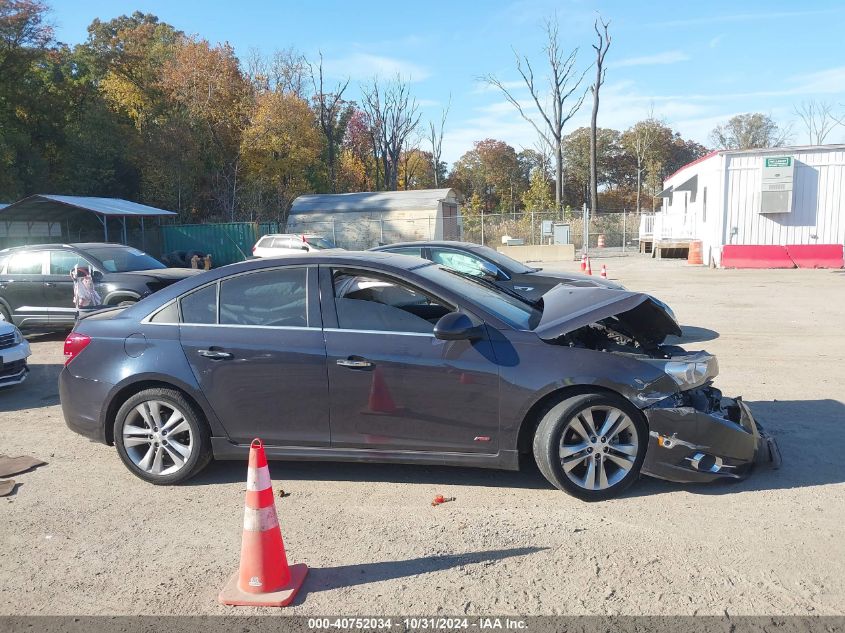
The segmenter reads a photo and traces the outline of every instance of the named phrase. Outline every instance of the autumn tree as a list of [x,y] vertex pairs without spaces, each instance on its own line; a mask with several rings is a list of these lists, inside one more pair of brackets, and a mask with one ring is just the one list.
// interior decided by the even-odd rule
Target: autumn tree
[[306,101],[292,94],[268,92],[257,97],[256,109],[243,135],[241,150],[248,178],[255,187],[268,194],[263,203],[264,210],[268,215],[272,213],[278,220],[284,220],[294,199],[298,196],[313,190],[311,177],[319,169],[322,150],[322,142],[313,114]]
[[512,211],[516,208],[527,185],[522,176],[522,171],[516,151],[509,144],[493,139],[487,139],[474,143],[473,149],[467,152],[455,163],[449,181],[466,196],[478,194],[483,201],[486,210]]
[[734,116],[724,124],[717,126],[711,133],[710,137],[712,142],[721,149],[751,149],[775,147],[781,146],[787,142],[790,136],[790,129],[782,129],[770,116],[760,113],[749,113]]
[[545,24],[546,45],[544,50],[547,59],[549,72],[549,89],[546,94],[536,82],[533,68],[528,58],[515,53],[517,70],[530,94],[539,116],[539,122],[528,113],[504,82],[492,75],[485,76],[487,83],[499,89],[505,97],[516,109],[522,118],[527,121],[554,151],[556,168],[555,179],[555,204],[560,209],[563,202],[563,127],[579,111],[587,92],[579,90],[586,71],[579,73],[576,67],[578,48],[571,50],[567,55],[561,47],[558,21],[549,19]]
[[525,209],[531,211],[546,211],[553,208],[554,202],[552,191],[552,184],[548,179],[542,168],[535,168],[531,173],[529,187],[522,195],[521,199]]
[[337,84],[331,92],[326,92],[324,87],[323,64],[322,54],[320,52],[316,78],[312,71],[312,80],[315,92],[313,99],[318,122],[324,137],[326,160],[331,191],[335,194],[338,190],[337,183],[337,156],[346,131],[349,120],[354,111],[354,106],[342,98],[349,84],[349,79]]

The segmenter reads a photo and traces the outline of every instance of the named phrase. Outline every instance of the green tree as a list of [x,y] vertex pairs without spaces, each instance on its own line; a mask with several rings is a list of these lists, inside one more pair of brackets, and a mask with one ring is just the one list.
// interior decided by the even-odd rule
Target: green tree
[[522,196],[522,201],[525,209],[531,211],[547,211],[554,208],[554,199],[552,193],[552,184],[542,169],[534,169],[531,174],[529,187]]
[[783,145],[790,137],[790,129],[782,129],[770,116],[760,113],[748,113],[734,116],[724,124],[716,127],[711,133],[711,141],[718,147],[722,149],[749,149],[775,147]]

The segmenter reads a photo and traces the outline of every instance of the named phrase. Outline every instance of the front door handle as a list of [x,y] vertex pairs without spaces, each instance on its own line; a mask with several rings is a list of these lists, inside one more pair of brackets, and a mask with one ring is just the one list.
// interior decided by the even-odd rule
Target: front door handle
[[51,282],[44,282],[44,286],[47,287],[54,287],[55,285],[55,283]]
[[196,352],[202,356],[214,360],[219,360],[230,359],[234,356],[232,354],[227,352],[211,349],[201,349]]
[[372,368],[375,364],[365,359],[354,359],[350,358],[348,359],[339,359],[336,361],[337,365],[357,369],[363,369]]

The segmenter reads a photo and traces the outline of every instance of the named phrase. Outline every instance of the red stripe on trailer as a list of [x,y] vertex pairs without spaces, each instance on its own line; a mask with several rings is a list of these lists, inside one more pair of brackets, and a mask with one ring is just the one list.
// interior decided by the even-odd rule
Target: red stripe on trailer
[[795,264],[788,254],[786,246],[770,245],[724,245],[722,250],[721,266],[725,268],[795,268]]
[[787,245],[786,249],[790,257],[799,268],[833,268],[837,269],[845,267],[845,261],[843,261],[843,246],[838,244],[815,244],[811,245]]

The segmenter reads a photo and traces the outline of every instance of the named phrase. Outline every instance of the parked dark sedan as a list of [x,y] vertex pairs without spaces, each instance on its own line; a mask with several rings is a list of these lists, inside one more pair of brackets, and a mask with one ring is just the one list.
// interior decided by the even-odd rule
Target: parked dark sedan
[[77,315],[71,271],[78,267],[91,274],[95,287],[105,306],[132,303],[174,282],[196,274],[202,271],[169,268],[143,251],[125,245],[109,243],[79,243],[75,244],[47,244],[16,247],[0,251],[0,320],[9,321],[20,327],[44,327],[65,328],[73,324]]
[[625,289],[621,285],[603,278],[579,273],[559,272],[551,272],[524,264],[489,247],[473,243],[454,241],[420,241],[399,243],[375,247],[370,250],[389,252],[420,257],[441,265],[469,274],[488,277],[505,290],[513,291],[534,301],[560,283],[571,286],[598,287]]
[[533,456],[545,476],[556,486],[587,501],[619,495],[641,472],[681,482],[745,477],[754,462],[776,459],[775,447],[740,399],[726,399],[710,384],[717,372],[716,358],[704,352],[690,352],[661,343],[678,325],[648,295],[602,288],[557,287],[546,294],[541,308],[506,294],[486,282],[419,259],[385,253],[324,253],[248,261],[211,271],[203,277],[179,282],[132,306],[99,312],[81,319],[65,343],[66,365],[60,375],[60,399],[68,427],[97,441],[115,445],[126,466],[141,479],[158,484],[176,483],[198,473],[212,459],[246,459],[252,438],[262,437],[269,457],[288,459],[398,462],[518,469],[521,456]]

